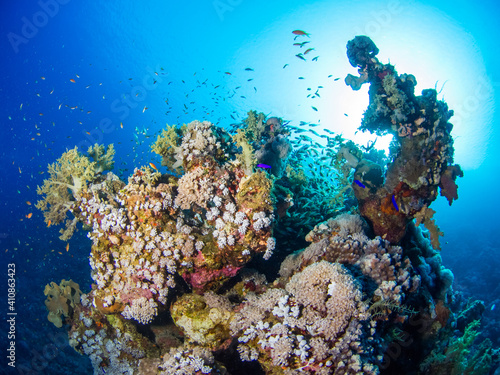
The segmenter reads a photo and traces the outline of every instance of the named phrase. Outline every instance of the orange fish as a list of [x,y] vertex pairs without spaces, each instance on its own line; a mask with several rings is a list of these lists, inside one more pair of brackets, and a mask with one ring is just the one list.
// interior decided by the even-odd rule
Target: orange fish
[[148,164],[153,168],[153,169],[158,170],[155,164],[151,163]]
[[304,32],[306,31],[300,30],[295,30],[291,32],[294,33],[292,34],[299,36],[308,36],[311,34]]
[[67,253],[69,250],[69,243],[67,243],[66,248]]
[[30,201],[26,201],[27,206],[28,205],[31,205],[31,202]]
[[48,220],[47,227],[50,227],[51,225],[51,220]]
[[43,76],[40,77],[42,78],[40,79],[45,80],[45,77]]
[[32,217],[32,213],[28,213],[30,214],[26,215],[26,218],[30,219]]
[[120,126],[123,130],[123,122],[120,122]]
[[70,79],[70,82],[75,83],[76,81],[74,79]]

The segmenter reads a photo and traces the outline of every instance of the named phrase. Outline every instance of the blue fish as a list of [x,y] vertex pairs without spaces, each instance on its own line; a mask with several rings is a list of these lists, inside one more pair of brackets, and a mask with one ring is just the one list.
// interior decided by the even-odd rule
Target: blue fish
[[359,186],[364,189],[366,188],[366,186],[358,180],[356,179],[355,178],[354,183],[355,183]]
[[270,165],[264,164],[257,164],[258,169],[259,168],[270,169],[271,167]]
[[393,205],[397,212],[399,212],[399,208],[398,206],[394,195],[392,195],[392,201]]

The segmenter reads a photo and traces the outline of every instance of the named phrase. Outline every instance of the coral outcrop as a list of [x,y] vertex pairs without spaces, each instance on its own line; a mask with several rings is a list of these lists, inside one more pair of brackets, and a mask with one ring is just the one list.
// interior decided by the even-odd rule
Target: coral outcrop
[[[371,224],[375,233],[394,243],[400,242],[405,233],[407,224],[429,206],[437,197],[439,187],[450,203],[457,198],[455,179],[464,175],[458,165],[453,165],[453,140],[451,133],[453,126],[449,121],[453,114],[444,101],[438,100],[436,91],[432,89],[423,90],[420,96],[413,94],[417,79],[411,74],[398,74],[393,65],[380,63],[376,56],[379,50],[367,36],[358,36],[347,43],[347,55],[352,66],[357,67],[360,76],[357,80],[350,74],[345,82],[356,90],[367,81],[370,85],[369,91],[370,103],[364,114],[360,130],[380,134],[393,133],[395,140],[392,155],[393,161],[388,165],[386,174],[377,164],[362,160],[356,167],[352,186],[359,203],[360,212]],[[439,230],[432,229],[433,242],[439,248]],[[422,220],[424,225],[436,226],[427,218]]]
[[[455,179],[463,174],[459,166],[452,164],[451,114],[445,103],[437,100],[435,90],[424,90],[422,96],[414,96],[415,77],[397,74],[392,65],[377,62],[378,47],[367,37],[358,37],[348,43],[348,58],[359,69],[360,77],[351,76],[345,81],[356,90],[367,81],[370,85],[370,104],[362,122],[362,130],[393,134],[396,138],[388,167],[386,158],[370,145],[360,147],[327,130],[325,147],[282,120],[251,110],[239,128],[228,131],[209,122],[194,121],[181,127],[170,126],[159,135],[152,149],[163,158],[166,174],[153,165],[135,169],[126,183],[112,173],[114,148],[94,145],[85,156],[75,149],[67,151],[49,170],[50,175],[38,192],[45,196],[38,204],[48,224],[60,224],[69,211],[73,216],[62,237],[68,238],[79,222],[92,242],[89,259],[93,284],[85,295],[73,281],[49,284],[45,290],[50,321],[69,330],[69,343],[76,351],[89,357],[95,374],[318,374],[382,374],[471,373],[472,369],[486,374],[499,356],[486,342],[476,347],[477,322],[485,308],[480,303],[459,309],[452,287],[454,275],[442,265],[437,242],[440,232],[429,206],[439,192],[451,203],[458,197]],[[287,139],[294,128],[300,136],[296,141]],[[429,233],[418,226],[426,223]],[[459,340],[448,346],[450,338]]]

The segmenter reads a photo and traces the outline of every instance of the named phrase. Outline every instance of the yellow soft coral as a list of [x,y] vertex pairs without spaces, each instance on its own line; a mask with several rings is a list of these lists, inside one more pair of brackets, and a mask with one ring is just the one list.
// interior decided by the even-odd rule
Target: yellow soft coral
[[254,150],[249,141],[246,133],[242,129],[238,129],[236,134],[233,136],[233,140],[239,148],[241,146],[242,152],[236,155],[237,159],[241,162],[242,167],[244,170],[246,175],[248,176],[252,174],[254,168],[257,163]]
[[107,170],[112,170],[114,166],[113,156],[115,155],[115,152],[113,144],[108,145],[106,149],[104,145],[100,145],[96,143],[93,147],[91,145],[87,152],[89,156],[93,158],[93,160],[96,164],[95,165],[95,173],[101,173]]
[[63,279],[58,286],[54,281],[46,285],[44,293],[47,297],[45,304],[49,312],[47,319],[60,329],[62,326],[62,321],[61,314],[65,317],[71,317],[75,307],[80,301],[81,292],[79,288],[79,285],[71,280],[67,281]]
[[[182,137],[186,130],[186,126],[178,128],[174,125],[168,126],[168,124],[166,129],[162,131],[161,135],[158,135],[156,142],[151,146],[152,151],[163,157],[162,158],[162,165],[166,166],[170,169],[175,170],[174,165],[177,161],[176,156],[179,150],[179,147],[182,141]],[[175,171],[180,172],[181,168]]]
[[[58,224],[66,219],[66,215],[68,210],[72,209],[75,200],[79,199],[82,192],[86,189],[88,184],[94,181],[103,171],[112,169],[114,164],[113,157],[115,152],[112,144],[105,148],[103,145],[96,144],[88,149],[89,158],[82,154],[75,148],[67,151],[54,163],[48,165],[48,172],[50,177],[44,181],[43,185],[37,187],[37,193],[44,196],[41,200],[37,202],[36,207],[44,212],[44,217],[47,225]],[[76,227],[77,219],[66,221],[65,228],[61,230],[61,239],[66,241],[71,237]],[[89,157],[93,158],[95,161],[90,161]]]
[[48,223],[57,224],[64,220],[66,216],[66,212],[72,207],[72,202],[81,192],[87,186],[87,182],[92,180],[96,173],[95,169],[96,163],[91,161],[85,156],[79,153],[76,148],[68,150],[54,163],[48,165],[48,172],[50,177],[44,181],[43,185],[36,188],[39,195],[44,195],[43,199],[37,202],[36,207],[44,212],[45,222]]

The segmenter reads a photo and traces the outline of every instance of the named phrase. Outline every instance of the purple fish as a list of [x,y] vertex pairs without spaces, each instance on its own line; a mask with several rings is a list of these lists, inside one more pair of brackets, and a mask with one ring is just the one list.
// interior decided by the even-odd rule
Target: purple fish
[[366,186],[358,180],[356,179],[355,178],[354,183],[355,183],[359,186],[364,189],[366,188]]
[[257,164],[258,169],[259,168],[270,169],[271,167],[270,165],[264,164]]
[[393,205],[397,212],[399,212],[399,208],[398,206],[394,195],[392,195],[392,201]]

